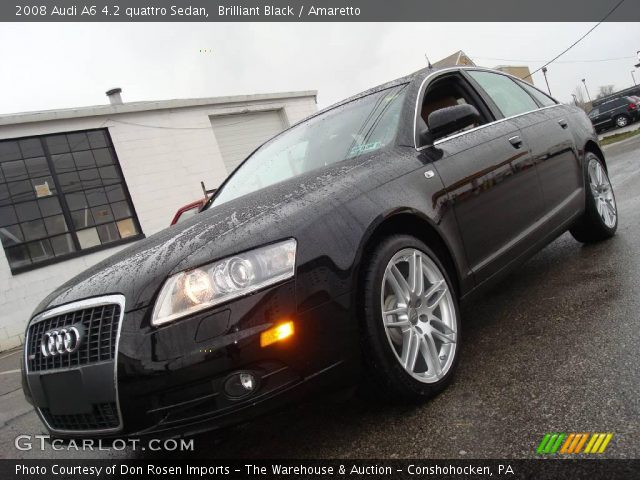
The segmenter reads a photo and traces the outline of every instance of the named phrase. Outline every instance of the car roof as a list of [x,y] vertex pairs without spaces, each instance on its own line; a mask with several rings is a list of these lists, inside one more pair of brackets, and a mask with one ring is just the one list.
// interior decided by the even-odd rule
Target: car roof
[[440,70],[451,70],[456,67],[427,67],[404,76],[378,85],[341,100],[322,109],[315,113],[311,116],[304,119],[304,121],[353,101],[359,98],[399,85],[409,83],[417,78],[421,78],[429,74],[431,74]]
[[378,85],[363,91],[330,105],[299,121],[289,127],[289,129],[310,119],[362,97],[396,86],[412,82],[417,79],[421,80],[430,75],[439,71],[474,70],[492,71],[518,80],[522,80],[508,73],[493,69],[478,66],[460,65],[448,66],[436,67],[432,66],[426,67],[404,76]]
[[631,97],[627,96],[620,96],[622,97],[618,97],[608,100],[604,101],[600,106],[605,105],[605,104],[621,100],[629,99]]

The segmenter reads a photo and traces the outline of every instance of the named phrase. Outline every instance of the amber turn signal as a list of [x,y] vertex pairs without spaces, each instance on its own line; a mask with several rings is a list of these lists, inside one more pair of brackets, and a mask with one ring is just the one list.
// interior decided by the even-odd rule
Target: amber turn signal
[[265,347],[272,344],[285,339],[293,335],[294,333],[294,324],[291,320],[287,322],[281,323],[262,332],[260,336],[260,346]]

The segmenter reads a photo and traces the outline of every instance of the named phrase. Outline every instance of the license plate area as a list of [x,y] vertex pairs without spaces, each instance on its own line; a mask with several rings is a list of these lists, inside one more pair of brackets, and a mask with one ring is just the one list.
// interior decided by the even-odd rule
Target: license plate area
[[27,380],[32,396],[34,406],[49,409],[52,414],[60,415],[77,414],[85,414],[91,411],[93,405],[117,401],[114,373],[114,362],[106,362],[69,370],[53,371],[47,373],[27,372]]
[[87,396],[84,391],[85,389],[82,378],[82,373],[79,369],[70,371],[41,375],[41,383],[44,395],[50,412],[55,415],[87,414],[92,412],[92,406]]

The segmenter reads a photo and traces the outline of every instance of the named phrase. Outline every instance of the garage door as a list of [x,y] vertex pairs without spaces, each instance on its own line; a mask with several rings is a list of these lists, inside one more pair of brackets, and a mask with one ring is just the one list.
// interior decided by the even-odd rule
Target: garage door
[[211,123],[228,173],[232,172],[256,147],[283,130],[285,126],[280,111],[267,111],[263,112],[217,116],[211,117]]

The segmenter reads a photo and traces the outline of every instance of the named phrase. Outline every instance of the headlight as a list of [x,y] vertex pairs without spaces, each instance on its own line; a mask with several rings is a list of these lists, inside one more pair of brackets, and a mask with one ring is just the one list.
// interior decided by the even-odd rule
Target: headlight
[[158,326],[179,318],[253,292],[294,276],[296,250],[296,239],[290,239],[278,243],[262,247],[237,255],[223,259],[199,268],[179,273],[168,278],[161,290],[153,311],[152,324]]

